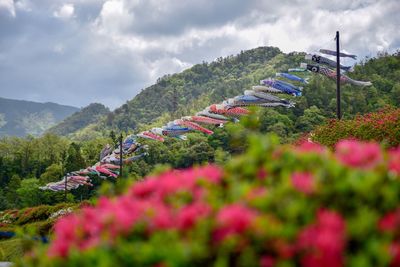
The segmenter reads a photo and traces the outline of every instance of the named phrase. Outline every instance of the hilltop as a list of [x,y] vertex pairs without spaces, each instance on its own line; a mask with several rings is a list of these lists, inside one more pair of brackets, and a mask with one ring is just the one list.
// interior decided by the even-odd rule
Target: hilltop
[[81,109],[65,119],[63,121],[47,130],[47,132],[52,133],[59,135],[66,135],[70,134],[95,122],[100,118],[110,113],[109,109],[103,105],[98,103],[92,103],[86,107]]
[[40,135],[49,128],[61,121],[75,112],[79,111],[79,108],[49,102],[45,103],[40,103],[29,101],[8,99],[0,97],[0,136],[17,136],[22,137],[28,135],[40,136]]

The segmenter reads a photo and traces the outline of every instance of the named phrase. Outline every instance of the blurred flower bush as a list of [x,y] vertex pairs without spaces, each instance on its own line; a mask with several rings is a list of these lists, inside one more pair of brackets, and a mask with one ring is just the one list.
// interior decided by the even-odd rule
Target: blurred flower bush
[[396,109],[391,107],[386,108],[381,110],[381,111],[358,116],[354,119],[350,120],[331,120],[326,125],[318,127],[314,132],[313,130],[312,139],[322,144],[332,147],[340,140],[352,138],[360,140],[371,141],[373,140],[382,143],[387,147],[396,147],[400,145],[400,108]]
[[150,177],[133,185],[122,196],[110,198],[100,198],[96,206],[83,208],[77,213],[67,215],[56,222],[52,243],[48,246],[36,248],[20,262],[20,266],[257,266],[265,267],[280,266],[400,266],[400,148],[384,151],[378,144],[349,140],[339,142],[334,152],[314,143],[303,143],[297,146],[281,146],[273,136],[260,136],[252,133],[247,151],[244,155],[231,159],[223,168],[211,165],[183,170],[174,170]]

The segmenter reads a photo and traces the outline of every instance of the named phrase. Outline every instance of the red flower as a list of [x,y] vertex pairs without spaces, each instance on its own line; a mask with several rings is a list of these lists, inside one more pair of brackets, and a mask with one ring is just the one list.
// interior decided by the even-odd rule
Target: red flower
[[130,192],[134,197],[141,198],[146,198],[150,196],[155,192],[156,192],[158,185],[157,179],[156,179],[153,177],[147,177],[147,179],[141,182],[137,183],[131,188]]
[[179,229],[186,230],[192,228],[200,218],[203,218],[209,215],[211,211],[211,209],[207,204],[203,203],[196,203],[183,207],[178,214],[177,219],[177,224]]
[[384,215],[385,216],[381,218],[378,223],[378,229],[382,231],[383,232],[391,232],[396,230],[396,228],[398,228],[400,224],[400,209],[397,209],[397,210],[390,212]]
[[213,165],[209,164],[211,165],[204,166],[200,168],[196,168],[192,169],[193,175],[198,179],[204,179],[210,182],[215,184],[220,182],[221,179],[223,174],[222,169],[217,166]]
[[326,148],[321,145],[317,143],[312,142],[308,140],[306,140],[296,147],[296,151],[308,153],[314,153],[321,154],[325,152],[326,150]]
[[215,238],[218,241],[222,240],[228,236],[235,234],[243,234],[251,225],[256,217],[256,212],[240,204],[232,204],[222,208],[217,215],[216,221],[218,226],[216,231]]
[[257,178],[261,180],[265,180],[268,174],[264,167],[261,167],[258,171],[256,177],[257,175]]
[[80,223],[79,217],[74,214],[70,214],[72,215],[68,215],[57,221],[54,227],[55,236],[56,236],[55,240],[52,242],[48,252],[48,257],[64,257],[68,255],[69,251],[73,245],[77,242],[78,238],[77,237],[77,227]]
[[376,166],[382,159],[382,155],[380,147],[377,143],[369,143],[353,140],[343,140],[338,142],[336,146],[336,151],[335,155],[344,165],[352,167],[356,167],[366,169],[372,168]]
[[313,193],[314,191],[315,193],[315,182],[314,178],[312,174],[307,172],[296,172],[292,174],[291,179],[292,185],[293,185],[295,189],[308,195]]
[[301,231],[298,237],[297,245],[303,255],[301,259],[301,265],[305,267],[315,267],[319,266],[336,267],[343,266],[343,253],[345,246],[345,224],[343,218],[337,213],[332,211],[321,209],[317,215],[317,222],[314,224],[307,227]]
[[261,256],[260,263],[260,267],[273,267],[275,264],[275,259],[273,257],[269,256],[263,256],[262,258]]
[[389,266],[392,267],[399,267],[400,265],[400,244],[396,242],[390,245],[389,252],[392,257],[392,260]]
[[336,213],[336,212],[324,209],[320,209],[317,213],[317,220],[319,224],[325,228],[327,228],[338,233],[344,233],[345,231],[345,223],[343,219],[340,214]]

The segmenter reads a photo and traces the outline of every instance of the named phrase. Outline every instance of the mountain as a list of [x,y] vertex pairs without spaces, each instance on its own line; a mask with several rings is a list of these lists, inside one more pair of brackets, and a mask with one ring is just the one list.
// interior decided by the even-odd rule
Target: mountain
[[117,130],[129,131],[148,126],[157,122],[193,113],[202,109],[208,105],[239,94],[250,84],[258,84],[259,80],[270,75],[275,75],[276,70],[284,70],[300,63],[305,54],[293,53],[285,54],[275,47],[260,47],[242,52],[235,56],[221,57],[210,63],[204,62],[196,65],[180,73],[169,75],[159,78],[155,84],[144,89],[137,95],[96,123],[80,130],[76,134],[86,137],[99,134],[108,135],[110,130]]
[[0,136],[21,136],[32,135],[36,136],[40,135],[49,128],[80,109],[79,108],[47,102],[48,103],[40,103],[28,101],[0,98]]
[[[132,99],[95,123],[77,131],[74,136],[78,139],[85,140],[98,136],[108,136],[111,130],[129,132],[142,130],[161,125],[165,122],[195,113],[214,103],[218,103],[227,98],[242,94],[244,90],[251,89],[251,85],[257,85],[262,78],[275,77],[275,72],[287,72],[288,68],[298,67],[300,63],[305,61],[304,57],[305,53],[298,52],[284,53],[275,47],[259,47],[245,51],[241,51],[238,55],[219,58],[210,63],[203,62],[181,72],[159,78],[155,84],[144,89]],[[296,84],[304,87],[303,96],[295,99],[296,107],[291,109],[281,108],[263,109],[262,120],[262,130],[266,132],[275,132],[283,138],[293,139],[299,134],[312,130],[314,126],[321,124],[328,119],[335,118],[336,108],[336,93],[335,82],[321,75],[309,73],[300,73],[296,75],[310,77],[309,84],[305,85]],[[351,118],[358,114],[375,111],[387,105],[400,106],[400,86],[398,72],[400,65],[400,51],[392,55],[386,54],[379,54],[374,58],[369,58],[357,63],[349,76],[357,80],[371,81],[374,86],[360,87],[347,84],[342,86],[342,108],[343,118]]]
[[61,122],[47,130],[48,132],[60,135],[67,135],[76,132],[76,131],[96,122],[100,118],[110,113],[109,109],[103,105],[98,103],[93,103],[88,106],[76,112],[70,116],[66,118]]

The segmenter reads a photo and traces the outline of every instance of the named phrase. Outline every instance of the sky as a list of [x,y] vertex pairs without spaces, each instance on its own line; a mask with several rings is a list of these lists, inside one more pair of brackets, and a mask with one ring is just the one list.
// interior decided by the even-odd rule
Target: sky
[[341,35],[341,48],[345,51],[357,54],[359,58],[372,57],[381,51],[393,52],[400,48],[400,0],[394,0],[248,0],[58,0],[0,0],[0,97],[62,104],[83,107],[94,102],[99,102],[113,109],[131,99],[144,88],[155,83],[158,77],[178,72],[204,61],[210,62],[219,57],[236,54],[243,50],[264,46],[276,46],[284,52],[300,51],[313,52],[321,48],[335,49],[334,36],[338,29]]

